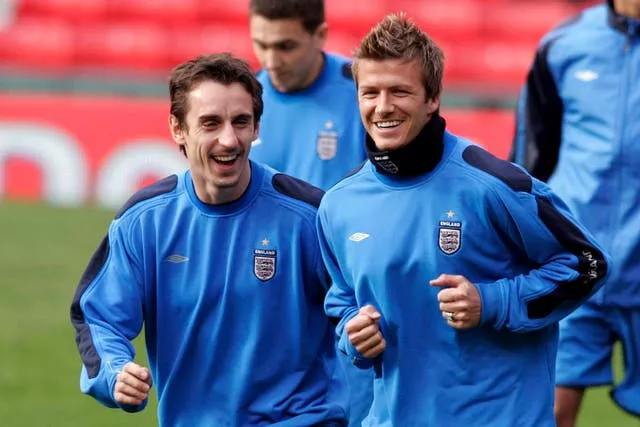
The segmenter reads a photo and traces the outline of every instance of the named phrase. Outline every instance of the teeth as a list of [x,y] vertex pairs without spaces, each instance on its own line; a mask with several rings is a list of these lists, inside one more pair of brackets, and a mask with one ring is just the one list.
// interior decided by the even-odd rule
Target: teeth
[[396,120],[394,121],[388,121],[380,122],[376,123],[376,126],[380,128],[388,128],[395,127],[401,124],[401,121]]
[[213,156],[214,160],[222,162],[228,162],[233,161],[238,157],[237,153],[236,155],[222,156]]

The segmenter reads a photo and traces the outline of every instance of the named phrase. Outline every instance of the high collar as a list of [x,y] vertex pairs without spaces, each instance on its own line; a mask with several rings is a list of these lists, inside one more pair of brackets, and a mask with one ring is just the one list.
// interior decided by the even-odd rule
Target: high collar
[[[631,25],[633,25],[632,30],[634,34],[640,34],[640,22],[636,19],[623,15],[617,12],[614,7],[613,0],[607,0],[608,12],[608,21],[609,25],[618,30],[626,34],[630,34]],[[635,21],[635,25],[631,23]]]
[[433,170],[441,160],[444,147],[443,137],[446,126],[445,120],[436,112],[413,141],[397,149],[382,151],[377,148],[372,138],[367,134],[366,142],[368,157],[380,174],[401,177],[414,177],[424,174]]

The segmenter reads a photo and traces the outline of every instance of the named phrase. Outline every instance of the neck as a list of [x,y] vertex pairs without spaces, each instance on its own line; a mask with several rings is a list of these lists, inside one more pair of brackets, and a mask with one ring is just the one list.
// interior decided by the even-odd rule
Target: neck
[[441,160],[444,148],[443,137],[446,126],[446,122],[438,113],[434,113],[429,121],[415,138],[407,144],[397,149],[384,151],[378,150],[373,141],[369,135],[366,142],[369,158],[380,174],[401,177],[415,177],[432,171]]
[[319,77],[321,73],[324,66],[325,60],[325,56],[323,52],[319,51],[315,61],[313,65],[312,70],[307,78],[302,85],[301,89],[304,89],[312,85]]
[[617,0],[613,0],[613,6],[615,11],[620,14],[626,16],[636,19],[640,20],[640,2],[638,1]]
[[233,202],[241,198],[248,189],[251,179],[251,168],[248,163],[242,171],[238,180],[235,184],[223,186],[204,178],[196,179],[192,174],[195,192],[199,200],[204,203],[211,205],[221,205]]

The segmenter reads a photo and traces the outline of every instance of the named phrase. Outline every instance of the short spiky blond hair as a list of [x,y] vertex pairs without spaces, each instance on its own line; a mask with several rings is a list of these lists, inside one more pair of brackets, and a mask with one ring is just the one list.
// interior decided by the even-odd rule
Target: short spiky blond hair
[[424,84],[428,99],[439,97],[442,91],[442,84],[444,68],[444,54],[434,41],[403,13],[397,13],[388,15],[370,30],[354,53],[353,72],[357,84],[358,61],[364,59],[380,60],[391,59],[403,59],[407,61],[417,61],[423,71]]

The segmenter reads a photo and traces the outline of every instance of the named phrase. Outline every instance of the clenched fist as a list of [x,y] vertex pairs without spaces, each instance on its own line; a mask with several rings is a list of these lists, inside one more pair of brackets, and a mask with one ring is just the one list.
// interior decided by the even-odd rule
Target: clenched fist
[[378,322],[382,315],[372,306],[368,305],[361,308],[356,316],[349,320],[345,326],[345,331],[348,335],[350,343],[366,358],[374,358],[383,352],[386,347],[386,343],[380,331]]
[[138,405],[142,404],[144,400],[148,398],[152,382],[149,369],[132,362],[128,362],[123,368],[117,376],[114,392],[114,398],[119,404],[126,405]]

